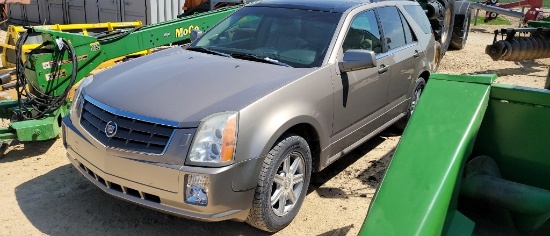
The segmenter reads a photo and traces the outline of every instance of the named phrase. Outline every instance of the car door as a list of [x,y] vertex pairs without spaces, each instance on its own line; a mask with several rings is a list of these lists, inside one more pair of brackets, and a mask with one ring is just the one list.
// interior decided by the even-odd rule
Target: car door
[[421,49],[416,36],[403,15],[395,6],[387,6],[378,8],[382,29],[384,37],[387,54],[392,64],[389,69],[388,74],[389,81],[388,96],[388,102],[392,108],[387,114],[388,119],[392,119],[402,113],[408,106],[407,102],[411,93],[411,86],[414,82],[418,73],[416,70],[424,53]]
[[331,160],[344,154],[346,149],[358,142],[359,140],[367,138],[373,131],[382,126],[386,122],[381,118],[387,104],[387,92],[389,83],[388,72],[389,61],[383,50],[383,44],[381,40],[381,34],[375,10],[371,9],[360,13],[355,16],[346,32],[346,36],[342,45],[342,51],[344,52],[350,49],[361,49],[374,51],[376,56],[377,67],[342,73],[341,73],[334,82],[335,90],[333,134],[332,140],[331,156]]

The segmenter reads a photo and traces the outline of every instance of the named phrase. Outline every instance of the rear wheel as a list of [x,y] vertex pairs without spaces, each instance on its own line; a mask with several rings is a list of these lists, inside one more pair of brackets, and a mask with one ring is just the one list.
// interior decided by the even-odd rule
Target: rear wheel
[[466,43],[470,27],[471,14],[471,10],[468,10],[465,15],[457,15],[455,19],[450,46],[452,49],[459,50],[463,49]]
[[454,7],[454,0],[440,0],[438,1],[443,7],[444,5],[444,10],[441,15],[436,19],[432,19],[431,22],[433,28],[435,32],[436,40],[440,42],[441,48],[439,56],[440,60],[446,52],[450,44],[453,27],[454,21],[454,14],[455,16]]
[[405,115],[403,118],[396,122],[395,126],[400,129],[403,130],[406,128],[407,124],[415,109],[426,84],[426,82],[424,78],[420,77],[415,81],[415,85],[413,88],[410,101],[409,100],[409,105]]
[[270,232],[275,232],[280,230],[287,226],[295,217],[299,210],[304,200],[309,184],[312,166],[312,159],[310,150],[307,142],[302,137],[294,135],[287,135],[282,137],[269,153],[264,161],[260,174],[251,210],[246,221],[251,225],[262,230]]

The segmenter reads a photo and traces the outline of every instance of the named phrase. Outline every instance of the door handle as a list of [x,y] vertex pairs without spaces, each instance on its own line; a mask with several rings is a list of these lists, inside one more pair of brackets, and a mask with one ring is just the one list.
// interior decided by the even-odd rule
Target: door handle
[[419,53],[418,50],[415,50],[414,54],[413,55],[414,58],[418,58],[419,57]]
[[388,71],[389,67],[390,66],[382,65],[381,65],[379,70],[378,71],[379,74],[383,74],[384,73],[387,71]]

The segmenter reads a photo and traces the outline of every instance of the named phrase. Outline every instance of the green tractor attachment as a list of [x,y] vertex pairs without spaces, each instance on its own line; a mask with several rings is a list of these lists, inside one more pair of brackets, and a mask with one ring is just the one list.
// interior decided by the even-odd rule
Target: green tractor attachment
[[550,227],[546,222],[550,215],[550,157],[548,151],[550,136],[550,126],[544,125],[550,118],[550,91],[546,90],[495,84],[496,75],[476,75],[468,76],[433,74],[430,79],[398,146],[386,173],[372,202],[360,234],[365,235],[512,235],[520,233],[532,233],[540,235],[548,235]]
[[[491,83],[496,79],[496,75],[452,75],[436,74],[432,75],[396,150],[392,160],[373,200],[361,231],[360,235],[514,235],[519,234],[550,235],[550,224],[546,222],[550,216],[550,155],[548,151],[550,136],[550,126],[544,124],[550,119],[550,89],[550,70],[544,90]],[[550,17],[539,21],[529,21],[527,27],[496,30],[493,44],[487,46],[486,52],[493,60],[520,61],[542,58],[550,58]]]

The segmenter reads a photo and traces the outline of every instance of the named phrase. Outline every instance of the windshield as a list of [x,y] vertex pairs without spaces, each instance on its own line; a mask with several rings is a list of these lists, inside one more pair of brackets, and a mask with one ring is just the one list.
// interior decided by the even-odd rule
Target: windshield
[[227,54],[236,58],[288,66],[306,68],[320,66],[324,58],[341,15],[337,13],[294,9],[261,7],[244,7],[207,32],[190,46],[190,50],[200,48]]

